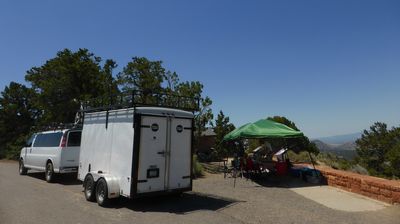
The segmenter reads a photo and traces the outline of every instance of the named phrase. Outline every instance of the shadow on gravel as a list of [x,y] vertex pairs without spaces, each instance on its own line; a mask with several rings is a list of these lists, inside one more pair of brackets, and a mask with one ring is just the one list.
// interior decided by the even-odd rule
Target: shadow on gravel
[[271,175],[261,178],[255,178],[251,180],[263,187],[267,187],[288,188],[298,188],[305,187],[320,186],[327,185],[326,181],[322,177],[320,183],[313,183],[307,182],[301,178],[289,176],[283,176]]
[[216,197],[217,196],[201,194],[193,192],[189,193],[183,193],[182,195],[166,196],[147,198],[143,198],[130,200],[125,198],[120,198],[113,202],[109,208],[113,208],[117,209],[122,208],[127,208],[135,211],[146,212],[166,212],[170,213],[183,214],[201,210],[206,210],[215,211],[223,209],[233,205],[236,203],[241,202],[232,199]]
[[[81,181],[77,179],[77,174],[75,173],[76,174],[70,173],[72,174],[65,174],[59,175],[61,174],[56,175],[53,183],[64,185],[82,185],[82,183]],[[46,181],[45,178],[45,173],[43,172],[29,172],[29,170],[27,175],[30,177],[36,178],[41,180]]]

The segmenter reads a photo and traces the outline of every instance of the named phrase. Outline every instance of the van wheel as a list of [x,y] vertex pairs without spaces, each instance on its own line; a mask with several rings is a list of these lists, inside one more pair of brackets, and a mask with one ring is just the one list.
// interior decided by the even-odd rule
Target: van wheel
[[102,206],[103,207],[107,206],[109,202],[108,194],[108,190],[106,181],[102,178],[98,180],[96,187],[96,198],[98,205]]
[[49,183],[53,182],[54,178],[54,173],[53,164],[50,162],[49,161],[46,165],[45,176],[46,181]]
[[96,200],[96,198],[95,191],[96,193],[95,183],[93,178],[92,175],[87,175],[84,182],[84,191],[85,197],[87,201],[91,201],[92,202]]
[[21,159],[19,162],[19,174],[22,175],[26,175],[27,173],[27,168],[25,168],[23,160]]

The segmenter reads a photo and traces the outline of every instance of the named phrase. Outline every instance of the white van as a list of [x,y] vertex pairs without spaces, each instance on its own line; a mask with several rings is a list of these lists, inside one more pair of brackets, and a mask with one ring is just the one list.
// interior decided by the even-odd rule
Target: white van
[[63,129],[61,130],[55,130],[36,133],[28,140],[25,147],[21,151],[19,165],[19,171],[20,175],[26,175],[29,169],[45,171],[45,178],[47,182],[53,182],[55,173],[66,173],[77,172],[78,168],[81,137],[81,129]]
[[79,163],[78,177],[83,183],[85,197],[89,201],[96,201],[101,206],[106,205],[110,198],[116,198],[120,196],[135,198],[149,195],[179,193],[192,190],[192,170],[193,113],[177,109],[157,107],[133,107],[121,109],[86,112],[83,120],[82,139]]

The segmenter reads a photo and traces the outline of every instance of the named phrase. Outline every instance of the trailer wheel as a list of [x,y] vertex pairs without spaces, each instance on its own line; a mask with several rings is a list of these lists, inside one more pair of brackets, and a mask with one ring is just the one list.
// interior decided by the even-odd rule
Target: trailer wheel
[[96,199],[95,191],[95,187],[96,185],[92,176],[93,175],[87,175],[84,181],[84,192],[86,200],[89,201],[94,202]]
[[109,202],[108,193],[108,189],[107,184],[105,180],[105,179],[102,178],[98,180],[96,187],[96,198],[98,205],[102,206],[103,207],[107,206]]
[[27,173],[27,168],[25,168],[23,160],[24,159],[20,159],[19,164],[19,174],[22,175],[26,175]]
[[50,183],[54,181],[54,170],[52,162],[48,162],[46,165],[45,174],[45,178],[48,183]]

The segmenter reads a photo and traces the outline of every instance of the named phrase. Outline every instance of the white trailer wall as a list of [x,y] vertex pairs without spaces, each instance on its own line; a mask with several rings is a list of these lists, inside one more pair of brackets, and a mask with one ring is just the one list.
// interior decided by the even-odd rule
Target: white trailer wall
[[132,159],[133,151],[134,132],[133,123],[133,108],[128,110],[122,110],[110,112],[109,117],[109,128],[113,130],[112,135],[112,151],[110,161],[110,173],[115,174],[119,174],[120,188],[123,192],[121,194],[128,197],[130,196],[131,184]]
[[133,123],[133,109],[124,109],[122,110],[108,111],[108,123],[107,120],[107,111],[89,113],[85,114],[81,146],[80,163],[78,175],[78,178],[83,181],[88,171],[89,163],[91,168],[90,170],[96,172],[100,171],[106,174],[112,174],[118,178],[120,183],[120,188],[125,196],[129,196],[130,194],[131,173],[132,165],[133,141],[134,132]]

